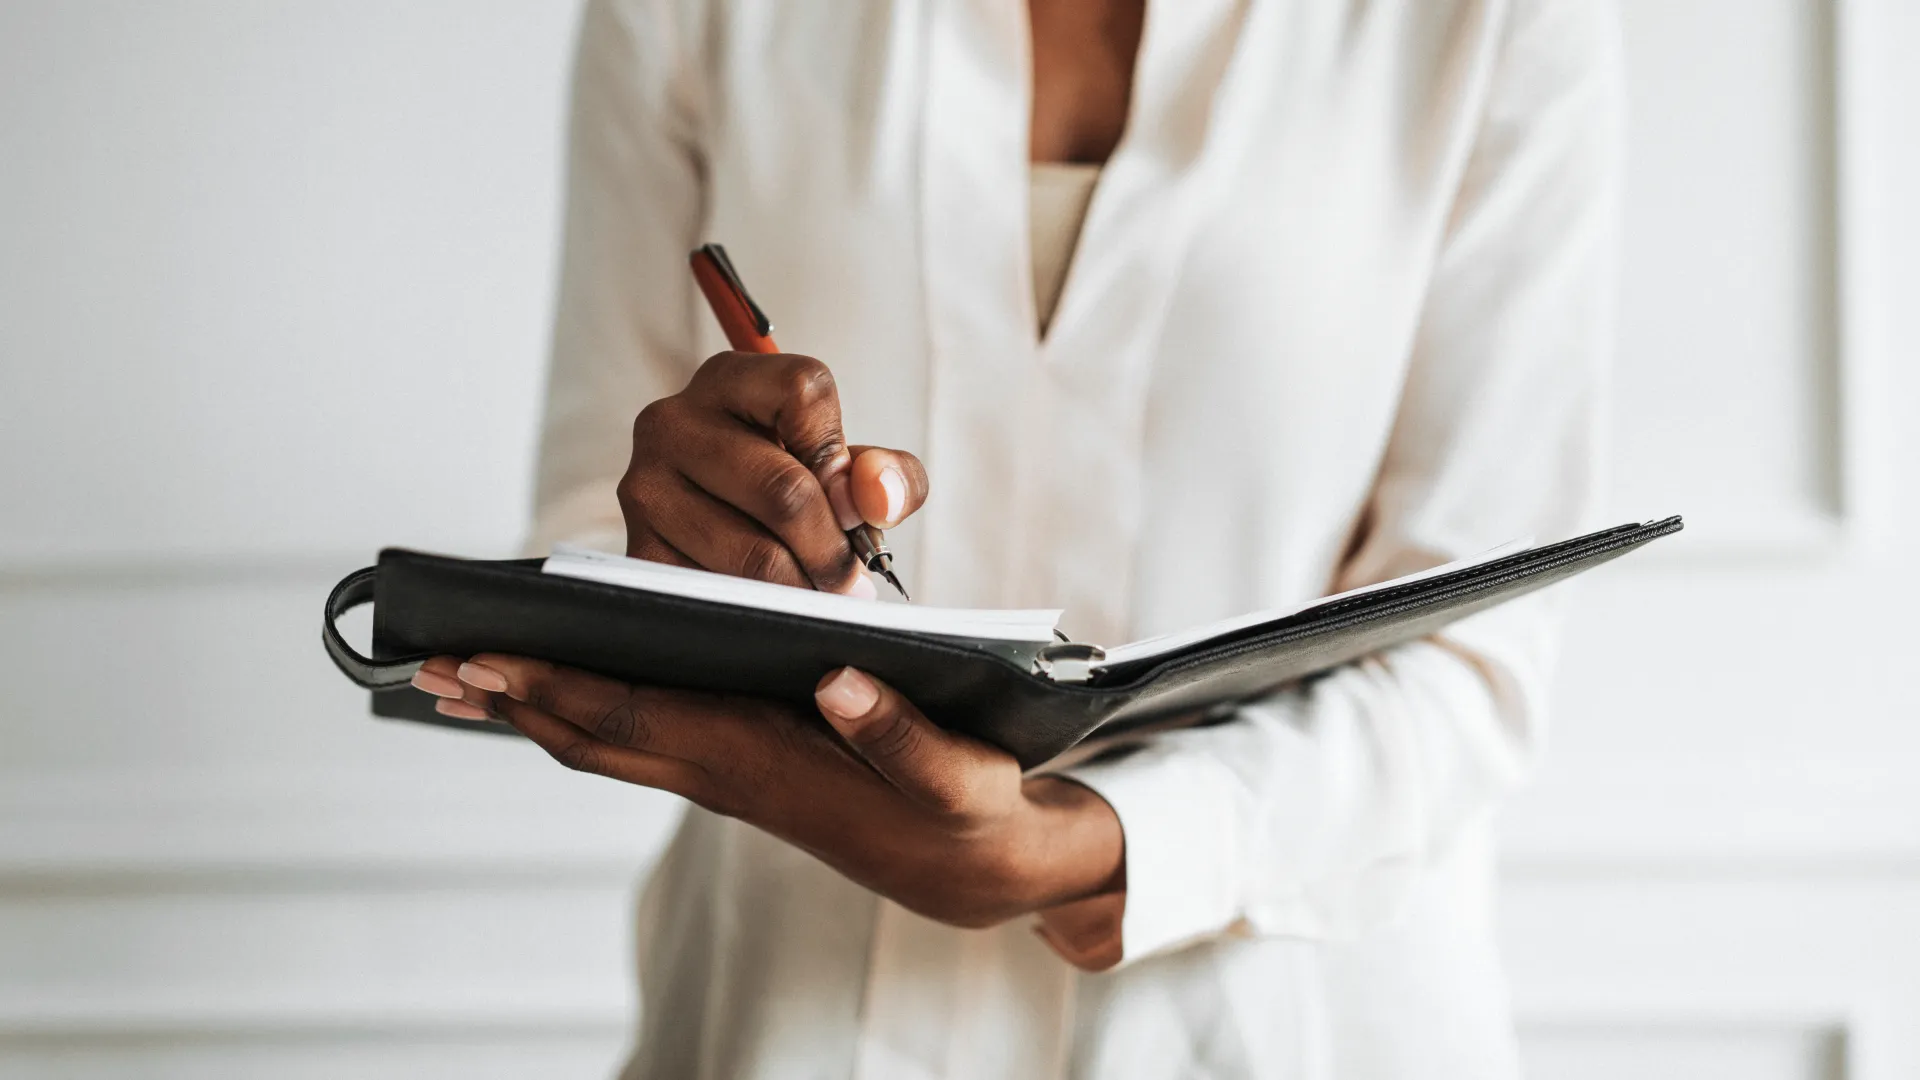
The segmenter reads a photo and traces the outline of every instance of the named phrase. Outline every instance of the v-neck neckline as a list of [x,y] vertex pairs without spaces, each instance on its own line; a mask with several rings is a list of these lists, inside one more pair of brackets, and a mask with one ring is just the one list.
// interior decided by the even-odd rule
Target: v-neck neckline
[[1028,206],[1030,259],[1038,329],[1043,340],[1049,326],[1085,222],[1087,209],[1098,183],[1101,167],[1093,164],[1064,164],[1034,163],[1028,169]]
[[922,259],[930,333],[935,339],[1022,360],[1023,369],[1101,362],[1082,353],[1106,351],[1118,324],[1138,322],[1131,313],[1156,313],[1169,298],[1196,221],[1204,164],[1220,124],[1217,117],[1248,18],[1267,0],[1149,0],[1137,51],[1127,121],[1092,194],[1053,316],[1042,334],[1034,305],[1028,188],[1033,97],[1031,27],[1024,0],[926,0],[921,129]]
[[1136,45],[1128,89],[1127,113],[1119,137],[1102,162],[1039,162],[1032,159],[1031,146],[1037,75],[1029,0],[1019,0],[1019,50],[1023,76],[1019,97],[1021,142],[1026,149],[1025,170],[1029,179],[1034,169],[1043,167],[1091,165],[1099,171],[1066,262],[1066,269],[1049,318],[1043,327],[1031,298],[1037,293],[1033,277],[1035,254],[1031,243],[1033,225],[1029,200],[1023,228],[1019,230],[1022,265],[1028,269],[1022,292],[1031,300],[1023,324],[1029,328],[1031,353],[1042,363],[1074,295],[1076,278],[1085,276],[1076,272],[1098,220],[1102,195],[1116,166],[1124,166],[1129,156],[1135,154],[1137,122],[1143,105],[1143,70],[1153,45],[1157,15],[1170,4],[1188,0],[1145,0],[1140,36]]

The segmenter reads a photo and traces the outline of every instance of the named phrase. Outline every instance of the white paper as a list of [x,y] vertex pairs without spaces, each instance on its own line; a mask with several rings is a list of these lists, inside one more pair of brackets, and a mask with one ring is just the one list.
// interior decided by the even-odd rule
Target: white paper
[[542,572],[676,596],[873,628],[911,632],[984,644],[1007,642],[1028,646],[1019,652],[1030,657],[1038,646],[1053,641],[1060,609],[1013,610],[941,608],[861,599],[619,556],[570,544],[560,544],[544,563]]

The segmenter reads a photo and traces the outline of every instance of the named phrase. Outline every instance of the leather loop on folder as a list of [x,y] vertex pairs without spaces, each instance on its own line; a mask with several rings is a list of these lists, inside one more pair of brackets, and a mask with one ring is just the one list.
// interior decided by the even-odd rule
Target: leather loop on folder
[[367,657],[351,647],[337,629],[337,621],[345,612],[374,601],[379,567],[368,567],[355,572],[338,583],[327,599],[323,628],[323,640],[326,650],[338,669],[361,688],[376,691],[393,689],[409,685],[411,678],[431,655],[426,653],[381,660]]

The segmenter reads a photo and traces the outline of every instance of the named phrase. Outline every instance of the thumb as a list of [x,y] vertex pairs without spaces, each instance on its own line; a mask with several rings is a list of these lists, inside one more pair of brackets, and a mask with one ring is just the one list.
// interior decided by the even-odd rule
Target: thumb
[[850,474],[852,499],[861,518],[869,524],[879,528],[892,528],[918,510],[928,497],[929,485],[926,470],[916,455],[903,451],[877,447],[853,446]]
[[896,691],[859,670],[847,666],[826,675],[816,687],[816,702],[827,721],[872,767],[908,796],[935,810],[955,814],[972,812],[984,773],[991,768],[990,752],[984,745],[945,731],[932,723]]

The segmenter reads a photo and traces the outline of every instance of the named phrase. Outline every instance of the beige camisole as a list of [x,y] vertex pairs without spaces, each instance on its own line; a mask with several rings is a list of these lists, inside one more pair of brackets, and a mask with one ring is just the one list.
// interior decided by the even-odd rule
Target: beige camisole
[[1044,335],[1050,323],[1067,276],[1080,231],[1101,169],[1097,164],[1034,163],[1030,168],[1029,210],[1033,289],[1039,332]]

